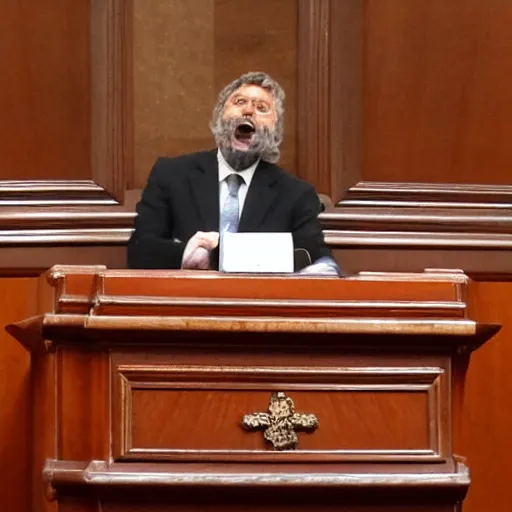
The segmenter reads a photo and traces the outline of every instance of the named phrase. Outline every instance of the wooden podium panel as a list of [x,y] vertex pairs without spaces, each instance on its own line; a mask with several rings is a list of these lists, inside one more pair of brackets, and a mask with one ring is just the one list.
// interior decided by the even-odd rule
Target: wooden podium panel
[[467,316],[472,284],[462,272],[428,271],[418,274],[363,274],[347,279],[304,277],[235,276],[209,272],[149,271],[114,271],[99,267],[54,267],[41,284],[41,314],[7,328],[32,354],[34,396],[33,509],[72,512],[269,510],[334,511],[458,511],[470,483],[468,468],[455,452],[465,373],[470,353],[493,335],[499,326],[478,324]]
[[[119,419],[113,433],[115,460],[216,461],[244,462],[249,459],[270,462],[282,461],[341,462],[349,460],[400,461],[439,461],[450,453],[440,434],[449,427],[447,397],[449,369],[439,357],[428,360],[428,368],[408,365],[400,367],[390,362],[383,364],[363,357],[359,364],[349,358],[337,359],[338,367],[334,367],[326,355],[310,357],[311,366],[305,367],[302,357],[286,357],[286,365],[270,362],[269,358],[255,357],[250,366],[246,366],[247,357],[221,357],[218,364],[202,368],[193,358],[183,358],[177,366],[161,357],[150,357],[148,363],[140,364],[139,354],[114,354],[114,380],[113,408]],[[301,434],[298,446],[292,451],[270,451],[261,434],[249,434],[239,427],[244,414],[255,411],[267,412],[270,396],[277,388],[292,396],[297,412],[315,412],[320,426],[314,433]],[[161,420],[167,418],[173,429],[162,429]]]

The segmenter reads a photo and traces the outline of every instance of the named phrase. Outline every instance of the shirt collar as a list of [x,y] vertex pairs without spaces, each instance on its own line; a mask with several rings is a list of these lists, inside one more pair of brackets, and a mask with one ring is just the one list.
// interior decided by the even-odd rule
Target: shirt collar
[[218,167],[219,183],[226,179],[230,174],[234,173],[238,174],[243,177],[245,184],[249,187],[256,169],[259,163],[259,159],[252,165],[246,169],[239,171],[235,171],[226,161],[219,148],[217,152]]

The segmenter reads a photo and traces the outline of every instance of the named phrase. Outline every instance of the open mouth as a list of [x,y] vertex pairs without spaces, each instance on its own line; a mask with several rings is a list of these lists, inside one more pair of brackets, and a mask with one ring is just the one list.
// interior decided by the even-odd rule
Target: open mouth
[[243,121],[242,123],[238,124],[234,132],[233,145],[236,149],[242,150],[246,150],[250,147],[253,136],[255,132],[255,127],[253,123],[249,121]]

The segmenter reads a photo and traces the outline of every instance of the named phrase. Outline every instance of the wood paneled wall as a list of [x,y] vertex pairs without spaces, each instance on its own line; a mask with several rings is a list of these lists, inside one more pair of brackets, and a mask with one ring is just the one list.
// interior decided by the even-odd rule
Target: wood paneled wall
[[[474,304],[482,320],[498,322],[504,326],[498,337],[473,355],[469,371],[460,443],[461,454],[467,456],[473,482],[463,510],[470,512],[509,510],[512,497],[508,482],[509,435],[512,417],[508,403],[512,381],[509,370],[511,335],[512,215],[511,156],[507,137],[511,130],[512,68],[507,58],[511,45],[507,27],[512,17],[512,4],[502,1],[411,2],[407,0],[338,1],[312,3],[301,11],[317,35],[314,39],[329,66],[327,73],[316,73],[307,86],[319,99],[299,104],[300,120],[312,115],[317,124],[297,126],[306,146],[300,145],[303,153],[322,146],[324,152],[302,169],[302,175],[330,193],[337,207],[322,216],[327,238],[335,248],[341,262],[348,272],[367,270],[420,270],[424,268],[461,268],[480,281]],[[298,75],[309,76],[307,69],[324,69],[313,60],[318,51],[305,35],[307,52]],[[341,62],[357,62],[350,73],[342,69]],[[342,3],[345,7],[345,16],[338,16]],[[333,92],[347,99],[340,103]],[[325,143],[324,134],[331,134]]]
[[[113,265],[124,265],[124,247],[133,223],[133,213],[126,211],[122,203],[127,180],[131,173],[131,79],[131,3],[123,0],[56,0],[44,0],[34,3],[7,1],[0,5],[1,44],[0,65],[2,72],[0,104],[3,113],[0,120],[0,244],[0,268],[30,272],[54,264],[56,258],[72,263],[78,258],[85,262],[101,262],[105,255]],[[96,249],[81,256],[75,247]]]
[[211,116],[218,94],[223,87],[242,74],[251,71],[266,71],[282,85],[286,92],[286,125],[281,164],[292,173],[296,172],[297,50],[297,0],[260,0],[257,6],[235,0],[136,0],[134,4],[134,96],[135,164],[132,187],[141,189],[156,158],[160,156],[174,156],[188,152],[212,149],[215,143],[209,127]]
[[76,0],[71,6],[68,0],[45,1],[34,4],[30,2],[15,2],[9,0],[1,3],[0,10],[0,68],[1,72],[0,117],[0,180],[88,179],[90,164],[90,76],[89,67],[90,41],[89,34],[90,2],[86,0]]
[[35,315],[39,310],[37,301],[38,273],[58,262],[77,263],[97,263],[109,261],[111,266],[123,266],[126,240],[134,217],[121,203],[130,164],[129,131],[124,129],[130,116],[126,100],[130,87],[124,87],[129,70],[126,47],[130,3],[123,0],[42,0],[35,2],[21,2],[8,0],[0,3],[0,166],[0,348],[0,457],[1,461],[0,510],[8,512],[31,512],[31,423],[32,408],[29,354],[4,331],[5,324]]
[[512,379],[510,373],[510,363],[512,356],[512,282],[480,282],[475,294],[473,308],[479,321],[502,324],[502,329],[494,339],[473,354],[468,371],[464,402],[464,412],[462,429],[461,452],[468,460],[472,482],[464,508],[465,512],[480,512],[484,511],[503,512],[509,510],[512,502],[512,490],[507,483],[509,471],[509,456],[512,446],[510,434],[512,430],[512,409],[509,404],[512,393]]
[[[211,145],[207,124],[218,90],[238,74],[253,69],[266,69],[283,84],[289,96],[283,164],[333,198],[336,207],[321,216],[327,238],[346,270],[421,270],[425,267],[463,268],[481,281],[475,308],[504,327],[498,338],[473,357],[467,390],[463,454],[468,455],[474,481],[464,510],[476,512],[492,507],[495,512],[508,512],[510,500],[507,473],[508,434],[512,421],[507,400],[511,383],[507,361],[512,344],[510,304],[512,273],[512,187],[509,183],[512,154],[506,138],[511,131],[512,85],[511,42],[507,31],[512,21],[512,6],[507,0],[416,0],[261,0],[257,6],[233,0],[194,0],[194,9],[184,0],[41,0],[33,3],[6,1],[0,5],[1,131],[0,160],[0,284],[6,292],[0,315],[1,325],[33,314],[37,274],[55,263],[102,263],[113,267],[125,265],[124,254],[133,221],[133,207],[155,155],[200,149]],[[0,418],[0,455],[10,466],[0,483],[0,508],[14,512],[29,512],[26,488],[28,447],[24,444],[30,412],[27,354],[7,336],[1,333],[0,362],[5,368],[0,387],[4,405]]]
[[2,471],[0,482],[0,509],[11,512],[29,512],[30,498],[31,446],[28,441],[31,437],[31,414],[32,410],[29,353],[2,329],[7,323],[24,319],[37,314],[37,278],[0,278],[0,288],[2,296],[0,303],[0,363],[1,367],[0,378],[0,456]]
[[440,0],[413,2],[406,0],[369,0],[366,4],[364,22],[364,179],[375,181],[397,181],[510,185],[510,170],[512,166],[512,151],[509,139],[512,132],[512,41],[509,34],[512,21],[512,3],[505,0],[451,0],[447,2]]
[[[505,70],[502,79],[509,86],[494,86],[475,76],[487,73],[488,60],[479,70],[480,57],[469,49],[481,49],[497,67],[503,48],[499,36],[487,37],[487,33],[502,33],[501,20],[510,16],[511,6],[505,2],[493,3],[493,9],[482,1],[455,2],[459,10],[440,1],[412,3],[405,0],[345,0],[299,0],[299,99],[298,108],[299,174],[333,199],[335,207],[321,216],[327,241],[344,255],[342,260],[348,271],[401,269],[420,270],[435,260],[437,266],[461,268],[471,273],[507,274],[512,271],[512,186],[508,184],[509,151],[500,134],[509,119],[509,96],[512,89],[512,75]],[[492,104],[504,105],[495,117],[475,105],[476,95],[484,103],[484,96],[493,96]],[[492,151],[492,160],[477,172],[471,163]],[[455,62],[452,74],[440,72],[459,59],[474,63],[473,72]],[[444,102],[459,107],[447,109],[441,100],[440,91],[444,91]],[[496,120],[490,132],[481,130],[489,124],[489,119]],[[464,91],[452,82],[468,84]],[[477,142],[474,135],[482,132],[482,139]]]

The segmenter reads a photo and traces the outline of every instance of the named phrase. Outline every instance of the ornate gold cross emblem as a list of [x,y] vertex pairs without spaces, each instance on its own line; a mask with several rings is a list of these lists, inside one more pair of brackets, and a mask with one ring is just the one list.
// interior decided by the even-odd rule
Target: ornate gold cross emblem
[[283,392],[274,392],[271,396],[268,409],[269,413],[256,413],[245,415],[242,421],[242,426],[248,431],[264,430],[264,439],[272,444],[275,450],[279,450],[294,449],[298,443],[298,436],[296,431],[313,432],[319,425],[317,417],[313,414],[304,414],[296,413],[293,401]]

